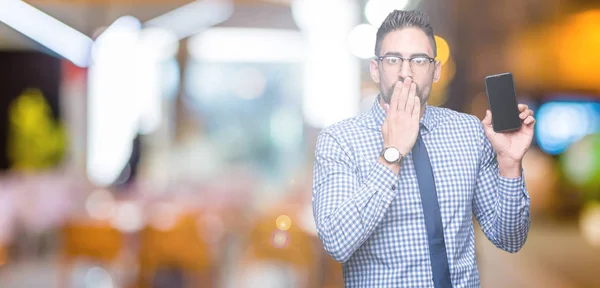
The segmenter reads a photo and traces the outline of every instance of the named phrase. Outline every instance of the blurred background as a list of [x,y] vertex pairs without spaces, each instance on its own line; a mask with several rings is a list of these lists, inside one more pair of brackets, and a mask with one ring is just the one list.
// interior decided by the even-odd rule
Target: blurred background
[[452,0],[155,0],[0,0],[0,287],[343,287],[341,267],[325,253],[315,232],[311,203],[311,182],[314,145],[319,129],[369,109],[379,90],[369,76],[369,59],[373,56],[376,28],[392,9],[420,9],[430,15],[438,45],[438,57],[443,64],[442,80],[434,85],[430,103],[483,117],[487,108],[484,81],[485,75],[513,72],[520,102],[529,104],[537,119],[534,143],[524,160],[526,181],[531,198],[532,226],[527,243],[517,255],[498,251],[477,229],[477,254],[483,287],[600,287],[600,117],[600,3],[596,0],[508,0],[498,1]]

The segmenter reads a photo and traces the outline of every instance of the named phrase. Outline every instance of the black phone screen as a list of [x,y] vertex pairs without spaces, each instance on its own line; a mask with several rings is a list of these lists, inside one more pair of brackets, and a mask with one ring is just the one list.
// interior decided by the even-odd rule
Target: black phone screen
[[521,121],[519,117],[519,112],[516,97],[516,92],[512,73],[504,73],[502,74],[492,75],[485,78],[486,91],[488,98],[488,102],[492,116],[492,121],[494,132],[504,132],[516,130],[521,127]]

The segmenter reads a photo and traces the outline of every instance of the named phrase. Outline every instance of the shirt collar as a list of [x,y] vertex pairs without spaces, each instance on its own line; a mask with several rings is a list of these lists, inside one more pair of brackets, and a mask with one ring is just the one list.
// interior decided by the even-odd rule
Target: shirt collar
[[[386,117],[386,113],[380,103],[381,94],[379,94],[375,99],[373,106],[370,113],[372,118],[369,126],[374,129],[380,130],[383,123]],[[431,105],[430,107],[426,102],[425,107],[425,111],[423,116],[420,120],[421,127],[425,128],[421,132],[425,134],[433,130],[437,124],[437,117],[434,116],[435,112]]]

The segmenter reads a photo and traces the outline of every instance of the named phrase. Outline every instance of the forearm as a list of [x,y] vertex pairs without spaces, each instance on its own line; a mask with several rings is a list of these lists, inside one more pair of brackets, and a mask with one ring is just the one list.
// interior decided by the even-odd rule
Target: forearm
[[521,173],[518,177],[505,178],[499,170],[497,186],[497,202],[494,210],[494,215],[490,215],[490,223],[486,223],[486,228],[489,239],[498,247],[508,252],[514,253],[520,250],[526,240],[530,225],[530,212],[529,214],[530,202]]
[[[365,182],[354,191],[350,191],[351,197],[348,197],[328,212],[320,210],[321,201],[316,202],[316,209],[317,231],[327,252],[338,262],[346,262],[353,254],[369,237],[383,218],[390,204],[394,200],[396,193],[397,175],[377,160],[373,166]],[[317,195],[334,195],[325,187],[320,191],[316,191]],[[337,192],[341,195],[345,193]]]

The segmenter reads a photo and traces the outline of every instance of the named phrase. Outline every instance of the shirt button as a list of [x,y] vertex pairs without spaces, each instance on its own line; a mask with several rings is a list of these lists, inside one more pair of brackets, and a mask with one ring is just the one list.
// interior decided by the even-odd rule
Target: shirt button
[[393,184],[391,187],[392,190],[395,190],[396,188],[395,184],[394,186]]

